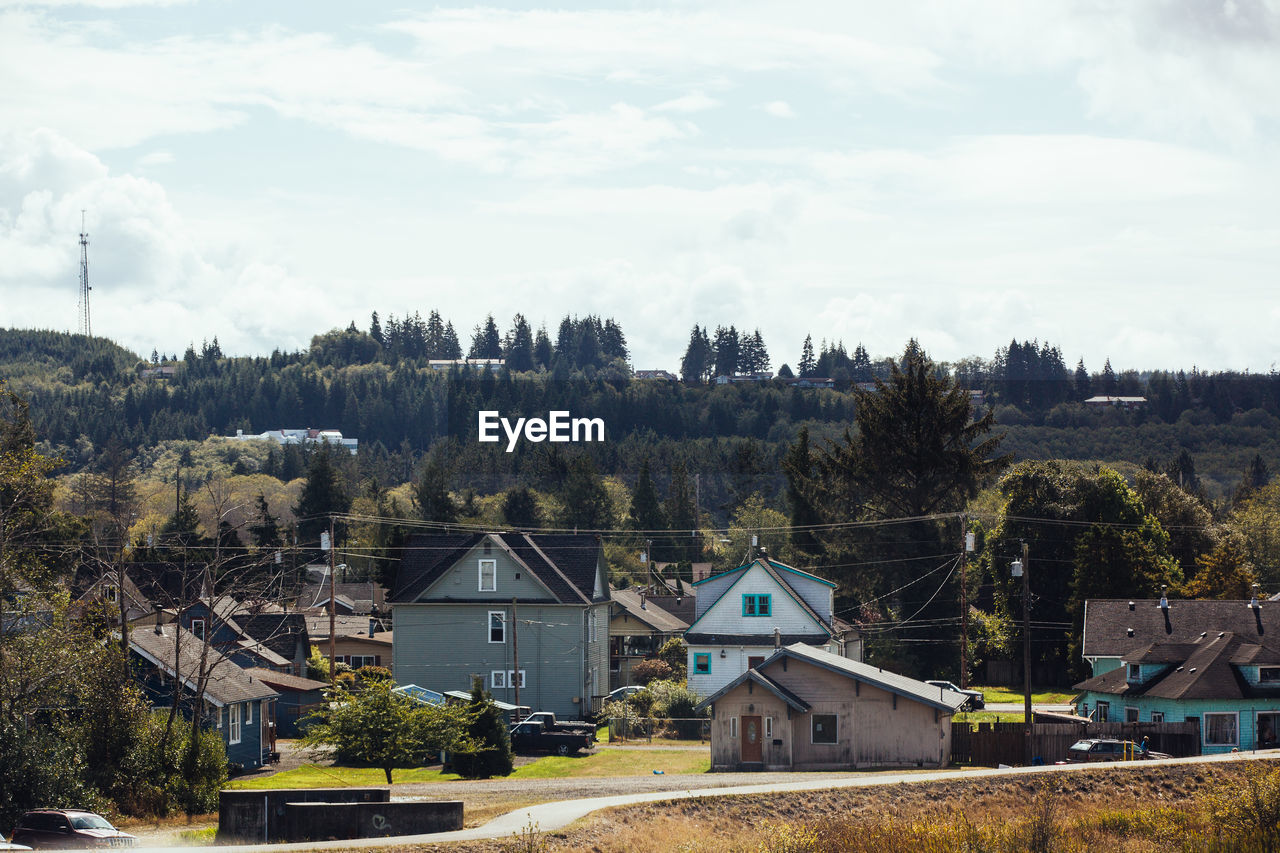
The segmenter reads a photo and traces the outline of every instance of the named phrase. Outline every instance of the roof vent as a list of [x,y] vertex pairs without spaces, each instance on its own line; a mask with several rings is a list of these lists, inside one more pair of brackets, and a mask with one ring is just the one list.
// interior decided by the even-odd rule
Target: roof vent
[[1184,668],[1183,666],[1178,666],[1176,669],[1177,672],[1182,672]]
[[1198,636],[1202,639],[1206,637],[1207,637],[1207,632],[1200,632],[1202,633]]
[[1130,627],[1125,630],[1127,631],[1126,632],[1128,637],[1133,637],[1135,634],[1134,628]]
[[1195,667],[1191,667],[1189,671],[1191,673],[1192,673],[1196,672],[1197,668]]
[[1169,603],[1166,592],[1167,588],[1167,585],[1162,585],[1161,597],[1159,601],[1159,608],[1166,612],[1169,610]]
[[1128,608],[1130,612],[1135,611],[1136,606],[1134,601],[1130,600],[1128,603]]
[[1225,635],[1225,632],[1219,632],[1217,636],[1218,639],[1222,639]]
[[1256,611],[1260,610],[1260,604],[1258,598],[1259,583],[1252,583],[1253,594],[1252,598],[1248,606]]

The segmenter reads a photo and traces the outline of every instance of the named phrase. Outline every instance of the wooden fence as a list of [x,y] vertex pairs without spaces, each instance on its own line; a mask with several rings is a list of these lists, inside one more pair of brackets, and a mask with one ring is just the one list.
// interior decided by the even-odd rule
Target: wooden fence
[[[1158,723],[1091,722],[1086,724],[1035,723],[1032,727],[1032,762],[1050,764],[1066,759],[1070,745],[1082,738],[1113,738],[1140,743],[1145,736],[1150,749],[1176,756],[1200,755],[1200,736],[1198,724],[1194,722]],[[978,766],[1025,765],[1025,724],[1020,722],[974,723],[952,723],[952,763]]]

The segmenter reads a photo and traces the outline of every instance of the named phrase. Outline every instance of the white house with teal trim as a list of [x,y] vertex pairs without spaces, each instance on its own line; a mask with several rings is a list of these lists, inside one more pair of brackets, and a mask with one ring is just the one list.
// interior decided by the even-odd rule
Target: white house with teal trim
[[688,652],[688,687],[703,698],[715,693],[783,647],[798,642],[855,660],[861,660],[861,641],[853,627],[834,617],[834,583],[763,556],[749,563],[697,582],[697,615],[685,635]]
[[1163,598],[1156,600],[1093,600],[1086,602],[1083,651],[1095,674],[1078,685],[1077,712],[1102,722],[1196,722],[1200,725],[1202,753],[1214,753],[1280,746],[1280,641],[1270,638],[1280,630],[1280,609],[1275,601],[1194,601]]

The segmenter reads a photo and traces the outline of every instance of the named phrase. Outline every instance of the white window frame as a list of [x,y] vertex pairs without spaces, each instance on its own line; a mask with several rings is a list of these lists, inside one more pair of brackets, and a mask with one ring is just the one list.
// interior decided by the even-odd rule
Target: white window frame
[[[190,620],[190,632],[198,638],[203,643],[206,638],[206,620],[202,618]],[[199,630],[196,629],[199,625]]]
[[1151,711],[1151,723],[1163,723],[1165,719],[1164,712],[1160,711]]
[[222,719],[223,715],[221,707],[215,707],[216,727],[220,731],[223,727],[223,721]]
[[738,739],[738,717],[734,716],[729,718],[730,738],[733,739]]
[[[505,611],[488,611],[486,623],[486,630],[489,644],[506,644],[506,626]],[[494,640],[494,618],[497,617],[501,630],[501,639]]]
[[1099,701],[1095,703],[1095,722],[1110,722],[1110,706],[1112,704],[1108,701]]
[[596,643],[598,640],[598,612],[594,609],[590,609],[587,614],[588,632],[588,643]]
[[245,702],[245,724],[248,725],[253,723],[253,702]]
[[228,741],[229,745],[240,744],[242,736],[241,708],[239,703],[235,703],[228,706],[229,718],[229,732]]
[[[483,592],[497,592],[497,563],[496,559],[479,559],[478,564],[478,591]],[[488,570],[488,575],[489,584],[486,586],[486,570]]]
[[[377,655],[351,655],[346,662],[353,669],[357,669],[366,666],[377,666]],[[357,660],[363,661],[357,665]]]
[[495,670],[490,672],[490,685],[491,689],[505,689],[507,686],[507,671],[501,670]]
[[773,737],[773,717],[764,717],[764,738],[770,741]]
[[[1207,746],[1239,746],[1240,738],[1239,712],[1205,712],[1202,716],[1202,734],[1203,744]],[[1209,717],[1230,717],[1234,722],[1234,739],[1230,741],[1209,741],[1210,726]]]
[[[839,732],[840,726],[838,714],[830,713],[832,714],[811,714],[811,720],[810,733],[811,745],[820,746],[835,746],[839,745]],[[830,717],[835,721],[835,733],[834,740],[819,742],[814,739],[814,728],[817,716]]]
[[[515,687],[516,677],[516,670],[506,670],[506,685],[509,687]],[[519,671],[519,686],[522,690],[527,687],[526,676],[527,672],[524,668]]]

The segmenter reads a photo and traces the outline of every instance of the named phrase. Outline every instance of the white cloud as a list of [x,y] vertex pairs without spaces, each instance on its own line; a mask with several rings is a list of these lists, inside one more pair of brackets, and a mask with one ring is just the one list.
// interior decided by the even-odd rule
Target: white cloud
[[689,114],[711,110],[721,105],[720,101],[699,91],[690,93],[673,99],[668,100],[656,105],[652,109],[656,112],[673,112]]
[[795,114],[790,105],[785,101],[778,100],[761,105],[761,109],[767,113],[777,118],[790,119],[795,118]]

